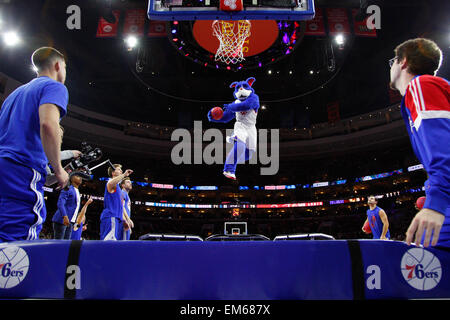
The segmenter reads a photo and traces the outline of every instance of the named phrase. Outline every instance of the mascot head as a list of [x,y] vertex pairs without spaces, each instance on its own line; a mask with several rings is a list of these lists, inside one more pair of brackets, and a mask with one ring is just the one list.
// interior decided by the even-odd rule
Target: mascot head
[[230,86],[230,88],[234,88],[234,97],[242,101],[247,99],[253,92],[254,94],[254,88],[253,90],[252,86],[255,81],[255,78],[251,77],[247,79],[248,80],[237,82],[233,82]]

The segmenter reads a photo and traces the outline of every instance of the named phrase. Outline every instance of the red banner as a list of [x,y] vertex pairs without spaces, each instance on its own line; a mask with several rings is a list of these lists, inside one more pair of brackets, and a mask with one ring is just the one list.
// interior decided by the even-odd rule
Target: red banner
[[350,26],[348,18],[347,11],[345,8],[326,8],[329,31],[330,35],[343,34],[350,34]]
[[110,23],[105,20],[101,17],[100,17],[97,30],[97,37],[113,37],[117,36],[117,32],[120,14],[120,10],[113,10],[113,13],[116,19],[116,23]]
[[148,36],[151,37],[163,37],[167,36],[166,23],[165,21],[158,21],[151,20],[149,23]]
[[328,117],[328,121],[329,123],[333,123],[340,120],[339,106],[339,102],[335,102],[330,104],[327,106]]
[[369,17],[369,16],[364,19],[364,21],[356,21],[355,17],[359,10],[357,9],[352,9],[352,14],[354,26],[354,33],[356,36],[373,37],[377,37],[376,29],[370,30],[367,26],[367,21]]
[[315,16],[313,20],[310,20],[306,22],[306,28],[305,35],[321,36],[325,36],[326,35],[324,22],[323,12],[322,8],[316,8]]
[[126,11],[124,23],[123,32],[124,36],[129,35],[135,35],[142,36],[144,33],[144,27],[146,19],[146,10],[142,9],[131,9]]

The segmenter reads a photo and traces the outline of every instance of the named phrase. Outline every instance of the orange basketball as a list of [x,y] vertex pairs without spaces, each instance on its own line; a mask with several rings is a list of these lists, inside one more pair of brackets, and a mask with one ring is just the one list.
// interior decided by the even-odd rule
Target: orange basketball
[[363,227],[364,232],[368,234],[372,233],[371,229],[369,225],[369,223],[370,222],[366,221]]
[[423,208],[426,198],[425,196],[421,196],[423,197],[419,197],[416,201],[416,206],[420,211]]
[[223,114],[223,109],[219,107],[214,107],[211,111],[211,117],[215,120],[220,120],[222,118]]

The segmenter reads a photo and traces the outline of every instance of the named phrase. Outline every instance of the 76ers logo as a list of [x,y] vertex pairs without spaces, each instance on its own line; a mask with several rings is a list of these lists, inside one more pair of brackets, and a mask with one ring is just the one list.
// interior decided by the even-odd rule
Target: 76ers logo
[[29,267],[29,259],[25,251],[19,247],[13,246],[9,246],[0,250],[0,289],[8,289],[17,286],[25,277],[28,271]]
[[439,283],[442,276],[442,268],[439,259],[432,253],[421,248],[413,248],[404,253],[401,263],[401,269],[404,279],[413,287],[419,290],[431,290]]
[[236,3],[237,0],[224,0],[224,5],[228,7],[232,10],[235,10],[237,8]]

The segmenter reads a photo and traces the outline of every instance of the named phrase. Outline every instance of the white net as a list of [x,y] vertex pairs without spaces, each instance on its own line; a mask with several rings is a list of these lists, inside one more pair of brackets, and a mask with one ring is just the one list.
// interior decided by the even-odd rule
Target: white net
[[244,60],[243,51],[243,46],[246,40],[250,35],[251,24],[249,20],[228,21],[216,20],[212,23],[213,35],[217,37],[220,43],[220,44],[215,56],[215,61],[220,61],[227,64],[231,63],[235,64]]

